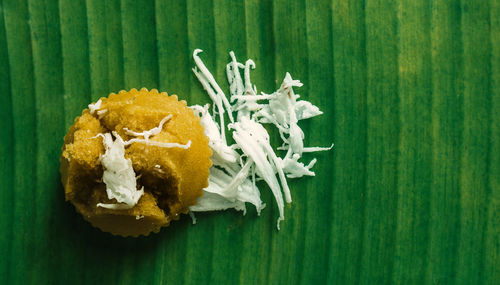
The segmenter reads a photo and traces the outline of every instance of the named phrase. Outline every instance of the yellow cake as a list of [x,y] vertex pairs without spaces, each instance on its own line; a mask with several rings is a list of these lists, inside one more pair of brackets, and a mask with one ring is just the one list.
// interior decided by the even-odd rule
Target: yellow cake
[[[140,90],[121,91],[117,94],[111,93],[108,98],[102,98],[89,109],[83,110],[82,115],[76,118],[65,138],[61,160],[61,176],[65,191],[66,200],[70,201],[84,218],[94,226],[116,235],[127,236],[147,235],[151,232],[158,232],[161,227],[169,225],[170,221],[179,219],[180,214],[188,212],[188,207],[195,204],[202,191],[208,184],[211,151],[199,119],[187,105],[185,101],[179,101],[176,95],[169,96],[154,89],[150,91],[144,88]],[[110,199],[109,186],[103,180],[103,173],[110,170],[102,162],[107,150],[104,140],[104,134],[125,141],[123,161],[130,161],[135,174],[137,193],[142,190],[140,197],[132,206],[122,207],[105,207],[101,205],[123,205],[115,199]],[[156,128],[157,132],[148,138],[131,134],[143,133]],[[169,144],[177,144],[183,147],[162,147]]]

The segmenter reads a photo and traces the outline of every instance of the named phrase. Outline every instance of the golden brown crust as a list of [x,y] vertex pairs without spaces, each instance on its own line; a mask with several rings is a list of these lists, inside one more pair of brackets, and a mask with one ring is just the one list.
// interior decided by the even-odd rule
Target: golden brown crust
[[[123,236],[147,235],[151,232],[157,232],[161,227],[169,224],[171,220],[178,220],[181,213],[187,213],[190,206],[196,204],[196,199],[202,195],[202,191],[208,184],[211,151],[199,119],[187,105],[185,101],[179,101],[176,95],[168,96],[165,92],[160,93],[155,89],[149,91],[144,88],[140,90],[121,91],[117,94],[111,93],[108,98],[101,98],[101,115],[91,114],[87,108],[75,122],[65,137],[63,151],[61,158],[61,175],[66,197],[89,222],[104,231]],[[149,138],[153,141],[164,142],[174,142],[184,144],[191,140],[190,149],[166,148],[138,143],[131,144],[126,150],[125,157],[131,159],[134,170],[139,177],[137,186],[144,187],[145,193],[134,208],[127,210],[113,210],[97,207],[96,203],[115,203],[108,200],[104,185],[101,181],[103,170],[98,157],[104,153],[101,137],[94,137],[100,133],[115,131],[125,140],[133,138],[126,133],[124,128],[139,132],[157,127],[160,121],[167,115],[173,116],[164,126],[160,134]]]

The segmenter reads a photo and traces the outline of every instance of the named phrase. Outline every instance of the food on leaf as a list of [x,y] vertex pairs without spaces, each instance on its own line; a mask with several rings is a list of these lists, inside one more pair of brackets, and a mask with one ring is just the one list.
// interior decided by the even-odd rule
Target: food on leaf
[[160,228],[179,218],[181,213],[188,213],[189,207],[195,204],[202,191],[208,184],[211,151],[199,118],[187,105],[185,101],[179,101],[176,95],[170,96],[163,92],[144,89],[139,90],[121,91],[117,94],[111,93],[108,98],[101,98],[95,103],[89,105],[76,120],[65,137],[61,162],[61,176],[65,191],[66,199],[72,203],[80,214],[94,226],[116,235],[129,236],[147,235],[151,232],[158,232]]

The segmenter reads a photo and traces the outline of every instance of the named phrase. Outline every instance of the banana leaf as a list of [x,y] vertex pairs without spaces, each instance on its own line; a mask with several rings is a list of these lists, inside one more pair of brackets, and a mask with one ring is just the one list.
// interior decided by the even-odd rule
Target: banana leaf
[[[0,283],[5,284],[500,284],[500,1],[404,0],[325,1],[245,0],[172,1],[162,0],[0,0],[0,206]],[[204,49],[203,59],[225,91],[228,87],[224,71],[231,49],[241,61],[251,57],[258,66],[251,76],[260,91],[273,92],[287,72],[305,84],[296,92],[322,110],[324,115],[302,122],[306,145],[326,146],[335,141],[334,150],[317,154],[316,176],[290,181],[293,203],[286,205],[280,232],[276,230],[277,209],[268,188],[262,186],[263,199],[267,206],[259,217],[250,207],[245,216],[235,211],[198,214],[195,226],[187,215],[155,235],[137,238],[118,238],[93,228],[65,201],[58,169],[63,137],[75,118],[89,103],[118,90],[144,87],[176,94],[190,104],[203,104],[210,101],[192,73],[192,51],[197,48]],[[278,133],[272,133],[273,142],[278,142]]]

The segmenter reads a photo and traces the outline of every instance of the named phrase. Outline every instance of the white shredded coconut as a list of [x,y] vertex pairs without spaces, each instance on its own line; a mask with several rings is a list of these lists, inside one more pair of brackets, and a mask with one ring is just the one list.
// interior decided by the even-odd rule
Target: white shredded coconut
[[167,142],[163,142],[153,141],[149,140],[149,137],[157,135],[161,132],[163,126],[168,120],[172,118],[172,115],[168,115],[161,120],[158,126],[146,131],[138,132],[133,131],[125,127],[124,129],[127,134],[133,136],[140,137],[141,135],[145,139],[135,138],[131,139],[123,143],[126,145],[129,145],[135,142],[139,143],[143,143],[147,145],[163,147],[168,148],[179,148],[188,149],[191,145],[192,142],[190,140],[185,144]]
[[196,222],[196,218],[193,212],[191,211],[188,213],[192,220],[192,224],[196,224],[197,220]]
[[112,204],[98,203],[97,207],[119,210],[125,209],[129,209],[135,206],[140,198],[145,193],[143,189],[137,190],[136,176],[132,166],[131,160],[125,158],[125,145],[123,139],[115,132],[112,134],[117,138],[113,141],[111,133],[99,134],[103,139],[103,143],[105,147],[105,153],[99,158],[104,168],[103,181],[106,185],[106,190],[108,199],[115,199],[119,204]]
[[157,146],[167,148],[180,148],[187,149],[191,146],[192,142],[190,140],[185,144],[174,143],[153,141],[146,139],[140,139],[134,138],[124,142],[125,145],[129,145],[135,142],[139,143],[143,143],[147,145],[153,146]]
[[149,130],[141,132],[137,132],[129,130],[128,128],[124,128],[124,129],[128,135],[136,136],[143,136],[146,142],[147,141],[148,141],[150,136],[152,136],[156,135],[160,133],[162,129],[164,124],[171,118],[172,118],[172,115],[169,115],[165,117],[160,121],[159,126],[153,128]]
[[[198,199],[197,204],[190,207],[190,213],[195,224],[193,212],[204,211],[225,210],[231,208],[246,212],[245,203],[249,202],[255,206],[258,214],[265,207],[260,198],[260,192],[255,183],[260,180],[266,181],[274,196],[279,210],[277,225],[278,231],[280,221],[284,219],[284,207],[283,194],[287,203],[292,201],[291,195],[286,178],[296,178],[315,175],[312,168],[316,162],[315,158],[307,165],[299,161],[303,153],[329,150],[334,146],[326,147],[303,147],[304,134],[297,121],[314,117],[322,114],[318,107],[305,100],[297,100],[300,96],[294,93],[293,87],[302,87],[300,80],[294,80],[287,72],[279,89],[270,94],[262,93],[258,95],[256,86],[251,83],[250,70],[255,68],[255,63],[249,59],[243,64],[238,62],[233,51],[229,53],[231,60],[226,66],[226,73],[229,84],[230,101],[226,96],[198,55],[202,50],[196,49],[192,55],[197,66],[192,70],[213,102],[212,114],[210,114],[208,104],[204,107],[197,105],[191,107],[201,119],[201,123],[209,140],[209,145],[213,152],[208,187],[204,189],[204,195]],[[272,124],[278,129],[283,145],[277,149],[288,151],[284,157],[279,157],[270,144],[268,133],[262,124]],[[235,144],[227,145],[226,129],[232,134]],[[226,112],[231,122],[226,125],[223,118]],[[236,121],[232,115],[236,111]],[[242,76],[240,69],[244,71]]]
[[[138,132],[132,131],[127,128],[123,128],[129,136],[142,136],[144,139],[134,138],[125,142],[117,132],[113,131],[112,133],[116,140],[113,140],[111,133],[99,134],[92,138],[102,137],[105,149],[105,153],[100,157],[100,161],[104,169],[102,181],[106,184],[106,191],[109,200],[114,199],[119,203],[113,204],[98,203],[96,207],[101,207],[109,209],[120,210],[133,208],[138,202],[140,198],[144,193],[144,189],[137,190],[137,180],[140,176],[136,176],[132,166],[131,160],[125,158],[125,147],[135,142],[153,146],[188,149],[191,145],[191,140],[184,144],[153,141],[149,139],[152,136],[158,135],[161,131],[164,125],[173,115],[168,115],[161,120],[158,126],[146,131]],[[158,171],[162,171],[159,164],[155,166]],[[100,100],[95,104],[100,106]],[[139,219],[142,217],[138,216],[135,218]],[[92,108],[88,105],[92,112]]]
[[103,110],[99,110],[96,112],[100,120],[105,114],[106,114],[108,110],[106,109],[101,109]]
[[88,106],[89,109],[91,114],[95,114],[94,113],[101,108],[102,101],[100,98],[96,103],[90,104]]

